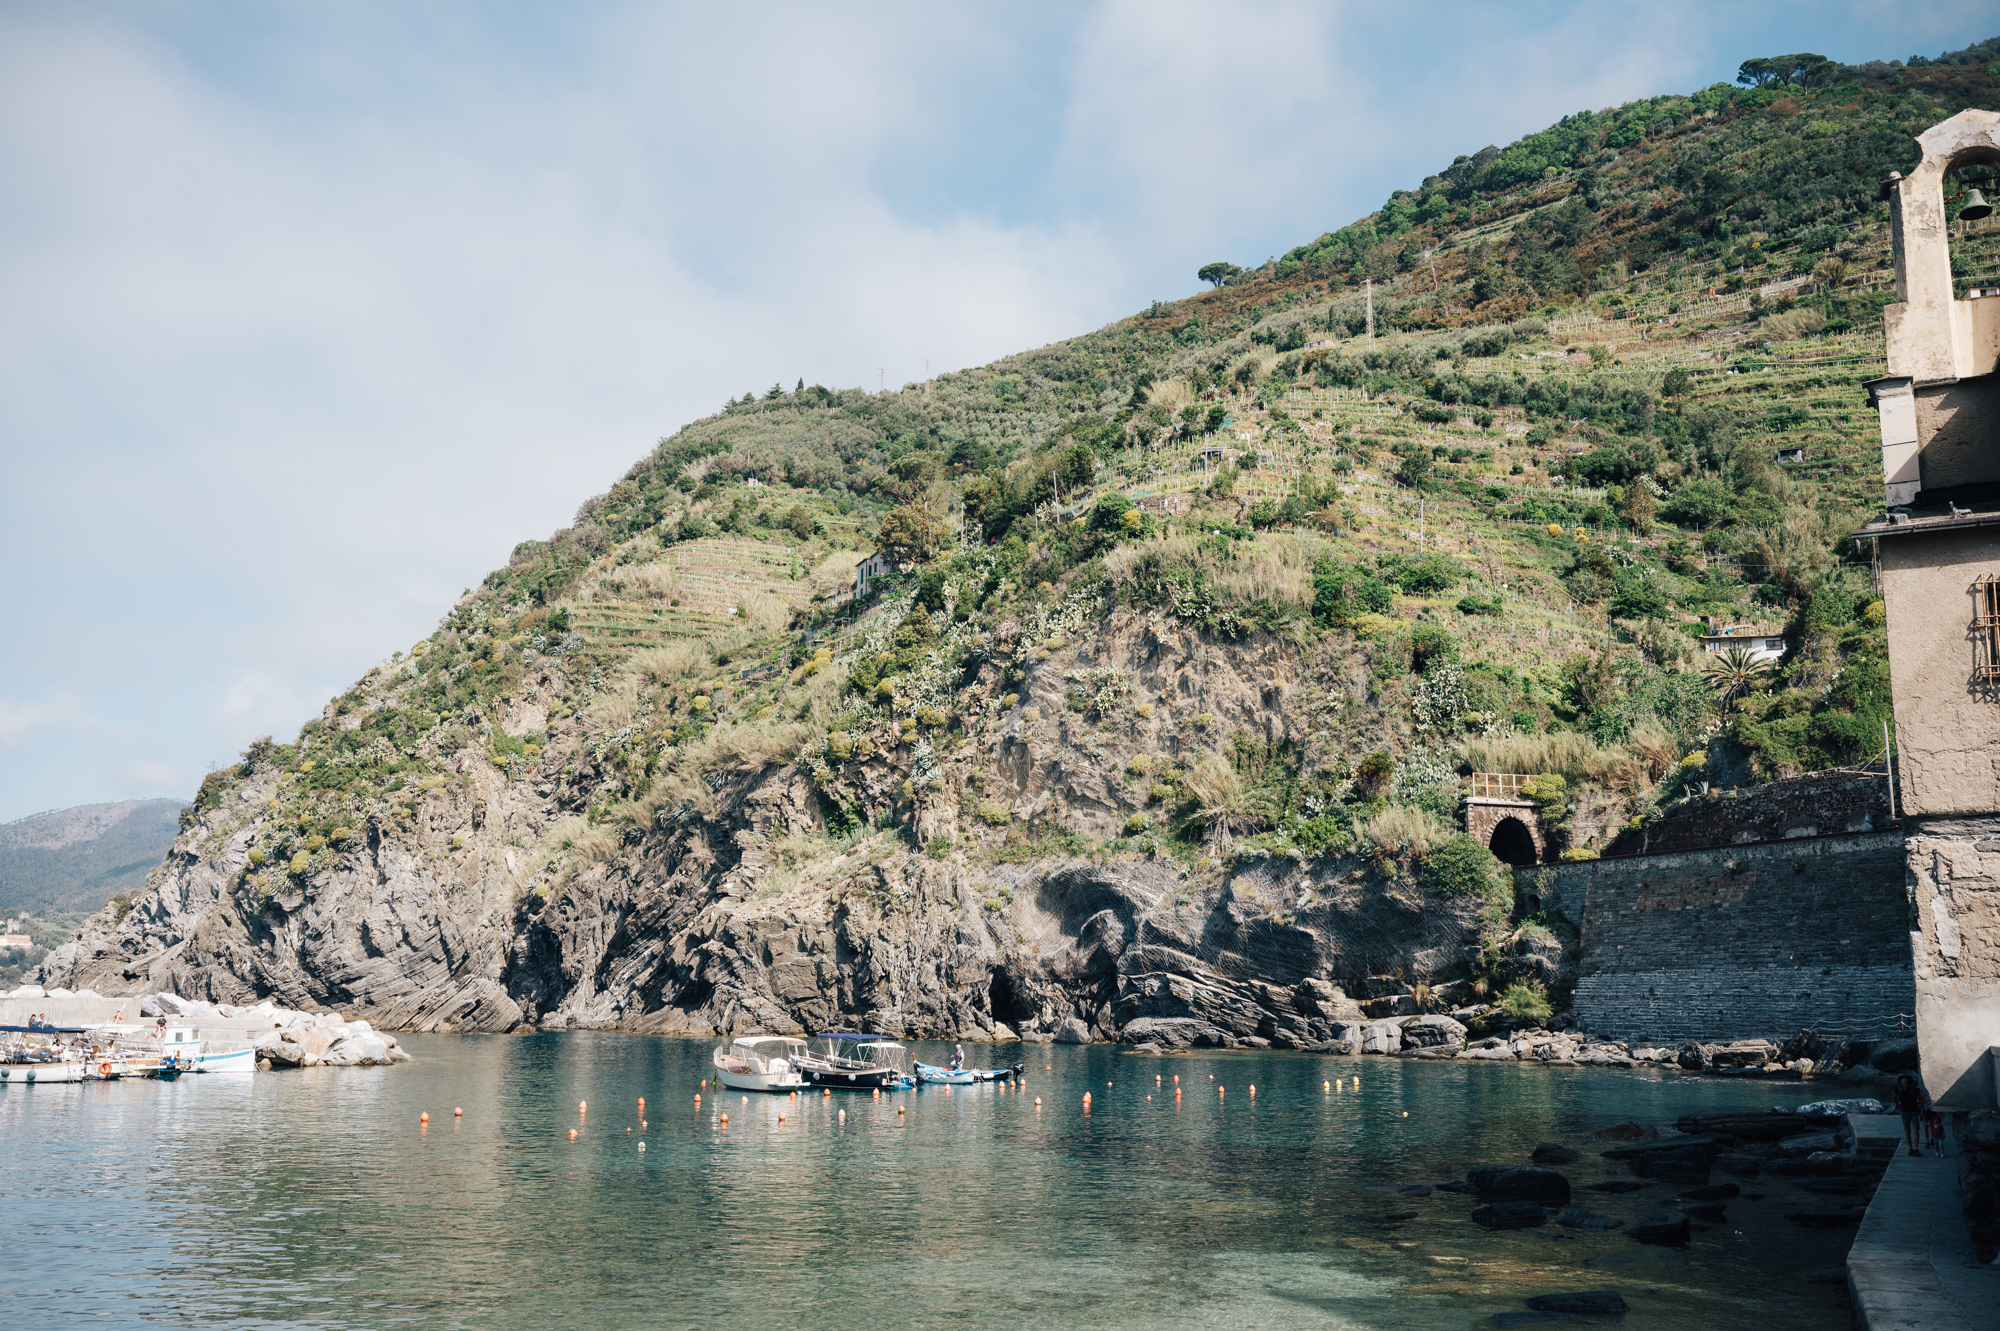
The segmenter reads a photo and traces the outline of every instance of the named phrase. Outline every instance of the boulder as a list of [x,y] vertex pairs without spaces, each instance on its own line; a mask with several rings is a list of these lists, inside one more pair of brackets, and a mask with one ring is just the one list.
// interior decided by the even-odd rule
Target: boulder
[[1831,1153],[1841,1149],[1844,1139],[1837,1133],[1805,1133],[1785,1138],[1776,1143],[1777,1150],[1783,1155],[1793,1157],[1809,1156],[1816,1153]]
[[1647,1183],[1628,1180],[1610,1180],[1594,1184],[1587,1185],[1587,1190],[1616,1194],[1623,1194],[1637,1191],[1653,1185]]
[[1547,1224],[1547,1216],[1541,1205],[1532,1201],[1501,1201],[1477,1208],[1471,1214],[1472,1221],[1485,1229],[1499,1230],[1533,1228]]
[[1761,1171],[1762,1163],[1757,1157],[1747,1155],[1727,1153],[1716,1157],[1715,1166],[1733,1177],[1746,1178],[1756,1177]]
[[1399,1052],[1402,1047],[1402,1029],[1393,1019],[1371,1023],[1363,1028],[1361,1052],[1365,1054],[1391,1054]]
[[412,1056],[399,1046],[391,1045],[388,1051],[387,1061],[393,1064],[411,1061]]
[[1917,1040],[1899,1040],[1880,1044],[1875,1048],[1868,1062],[1875,1071],[1886,1073],[1898,1073],[1917,1070],[1919,1063],[1919,1052]]
[[1614,1148],[1600,1153],[1606,1160],[1623,1161],[1661,1151],[1697,1147],[1708,1153],[1716,1153],[1731,1143],[1731,1139],[1710,1134],[1682,1134],[1648,1141],[1638,1144]]
[[1601,1140],[1636,1141],[1657,1137],[1657,1131],[1632,1121],[1626,1121],[1593,1131],[1591,1135]]
[[1684,1213],[1694,1219],[1714,1223],[1718,1223],[1726,1219],[1726,1208],[1722,1202],[1702,1202],[1682,1207]]
[[1609,1289],[1538,1296],[1523,1300],[1529,1308],[1541,1312],[1600,1316],[1623,1315],[1627,1310],[1627,1306],[1621,1295]]
[[1592,1232],[1605,1232],[1619,1228],[1623,1221],[1576,1208],[1565,1208],[1556,1215],[1555,1223],[1562,1227]]
[[1741,1186],[1734,1183],[1723,1183],[1683,1191],[1680,1196],[1684,1200],[1701,1202],[1732,1199],[1741,1195]]
[[15,989],[9,996],[13,998],[24,999],[41,999],[49,996],[45,990],[39,985],[26,984]]
[[301,1067],[309,1056],[296,1042],[280,1039],[269,1044],[259,1046],[262,1056],[275,1067]]
[[180,1016],[186,1014],[189,1004],[172,993],[163,993],[152,996],[152,1002],[156,1010],[152,1015]]
[[1584,1158],[1583,1153],[1557,1143],[1543,1142],[1536,1146],[1531,1155],[1531,1162],[1537,1165],[1550,1166],[1576,1163]]
[[1708,1152],[1697,1146],[1684,1146],[1670,1149],[1648,1152],[1631,1159],[1629,1166],[1634,1174],[1644,1178],[1705,1183],[1709,1177],[1711,1164]]
[[1467,1181],[1483,1197],[1520,1198],[1558,1204],[1567,1202],[1571,1195],[1569,1182],[1564,1176],[1550,1169],[1531,1167],[1490,1165],[1476,1167],[1468,1172]]
[[1876,1098],[1851,1098],[1819,1101],[1798,1106],[1795,1112],[1809,1118],[1819,1116],[1834,1116],[1850,1114],[1875,1115],[1887,1113],[1890,1107]]
[[1799,1133],[1824,1127],[1823,1123],[1814,1122],[1802,1114],[1773,1110],[1757,1112],[1739,1112],[1684,1116],[1677,1120],[1675,1126],[1682,1134],[1728,1136],[1748,1141],[1768,1142]]
[[1642,1244],[1675,1247],[1685,1246],[1689,1238],[1692,1223],[1686,1214],[1678,1211],[1658,1210],[1647,1213],[1627,1231],[1629,1237]]
[[1402,1023],[1402,1044],[1407,1048],[1457,1048],[1463,1046],[1466,1039],[1467,1027],[1450,1017],[1432,1014]]

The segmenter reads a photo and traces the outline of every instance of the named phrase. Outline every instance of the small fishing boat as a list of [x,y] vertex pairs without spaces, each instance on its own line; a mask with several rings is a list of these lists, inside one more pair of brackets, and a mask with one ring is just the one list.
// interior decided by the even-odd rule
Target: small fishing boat
[[58,1061],[35,1060],[0,1064],[0,1084],[22,1085],[73,1082],[85,1080],[87,1066],[79,1059],[65,1059]]
[[916,1080],[921,1084],[966,1085],[1001,1081],[1009,1079],[1019,1080],[1024,1069],[1024,1064],[1018,1063],[1007,1069],[954,1069],[929,1065],[918,1062],[915,1066]]
[[867,1090],[886,1089],[907,1089],[915,1084],[906,1049],[898,1042],[883,1035],[849,1032],[825,1032],[816,1037],[823,1044],[799,1062],[799,1067],[809,1084],[822,1088]]
[[712,1057],[719,1079],[726,1088],[748,1091],[787,1091],[805,1088],[807,1084],[797,1065],[799,1060],[810,1057],[809,1045],[795,1036],[741,1036],[726,1048],[718,1047]]
[[53,1037],[45,1044],[18,1038],[9,1041],[5,1048],[0,1050],[0,1084],[19,1085],[50,1083],[81,1082],[88,1074],[88,1066],[81,1057],[80,1044],[65,1043],[63,1036],[82,1034],[79,1028],[57,1028],[40,1024],[0,1027],[0,1031],[16,1036],[35,1035]]
[[159,1046],[159,1059],[175,1058],[177,1069],[208,1073],[255,1073],[257,1055],[254,1049],[217,1050],[201,1037],[200,1028],[168,1026],[164,1031]]

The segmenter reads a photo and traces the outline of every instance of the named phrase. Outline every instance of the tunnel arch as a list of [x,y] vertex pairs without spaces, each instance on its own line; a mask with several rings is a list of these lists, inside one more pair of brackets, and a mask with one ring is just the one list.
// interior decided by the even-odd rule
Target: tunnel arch
[[1518,818],[1510,816],[1501,819],[1495,827],[1488,844],[1493,854],[1507,864],[1517,867],[1533,866],[1539,860],[1533,832]]

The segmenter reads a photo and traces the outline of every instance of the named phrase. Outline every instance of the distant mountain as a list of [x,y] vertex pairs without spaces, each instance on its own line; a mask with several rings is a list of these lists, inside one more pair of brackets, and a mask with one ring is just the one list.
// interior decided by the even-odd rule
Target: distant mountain
[[148,872],[160,862],[179,831],[180,801],[156,799],[80,806],[38,814],[0,826],[0,911],[9,914],[68,908],[94,911],[115,895],[143,887]]

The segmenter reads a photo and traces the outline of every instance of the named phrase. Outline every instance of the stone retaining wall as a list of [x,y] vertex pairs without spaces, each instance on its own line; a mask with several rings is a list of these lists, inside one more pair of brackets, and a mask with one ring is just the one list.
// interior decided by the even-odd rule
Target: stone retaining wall
[[1868,833],[1594,861],[1546,868],[1536,874],[1583,927],[1574,1010],[1583,1029],[1612,1038],[1672,1042],[1784,1034],[1804,1027],[1828,1034],[1879,1039],[1907,1026],[1914,999],[1903,839],[1900,833]]

